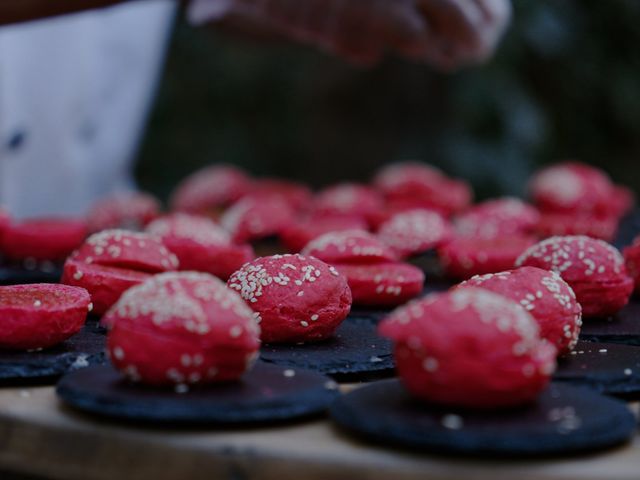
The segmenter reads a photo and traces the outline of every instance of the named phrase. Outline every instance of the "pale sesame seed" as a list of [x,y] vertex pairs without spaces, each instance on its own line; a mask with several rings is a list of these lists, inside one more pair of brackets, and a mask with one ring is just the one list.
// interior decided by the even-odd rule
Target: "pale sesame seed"
[[448,414],[442,417],[441,422],[442,426],[448,429],[453,430],[457,430],[461,429],[464,425],[463,419],[459,415],[453,414]]

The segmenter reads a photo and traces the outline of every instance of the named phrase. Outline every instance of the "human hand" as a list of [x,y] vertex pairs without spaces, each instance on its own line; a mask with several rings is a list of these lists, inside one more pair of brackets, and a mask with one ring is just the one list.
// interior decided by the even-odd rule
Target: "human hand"
[[369,64],[377,61],[389,50],[418,61],[426,61],[444,69],[449,69],[459,65],[481,61],[490,55],[509,21],[511,10],[509,0],[195,0],[190,13],[191,20],[198,22],[228,17],[243,18],[252,25],[264,25],[293,39],[316,46],[357,63]]

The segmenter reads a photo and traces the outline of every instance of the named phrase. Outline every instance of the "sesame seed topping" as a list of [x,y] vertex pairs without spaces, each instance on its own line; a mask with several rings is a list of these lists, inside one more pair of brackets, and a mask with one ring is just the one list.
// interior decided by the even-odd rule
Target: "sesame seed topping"
[[438,369],[439,363],[437,359],[433,357],[426,357],[423,361],[422,363],[423,369],[427,371],[428,372],[434,372]]
[[447,429],[454,430],[458,430],[464,427],[464,423],[463,419],[459,415],[453,414],[447,414],[442,417],[441,422],[442,426]]

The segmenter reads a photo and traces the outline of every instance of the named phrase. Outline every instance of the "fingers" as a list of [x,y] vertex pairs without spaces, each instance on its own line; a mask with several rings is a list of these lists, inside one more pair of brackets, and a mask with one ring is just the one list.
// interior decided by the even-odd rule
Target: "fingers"
[[425,54],[427,60],[445,69],[449,69],[455,66],[479,62],[491,54],[498,40],[509,20],[511,11],[509,0],[417,0],[419,8],[423,14],[429,27],[429,37]]
[[386,51],[391,50],[410,58],[428,62],[445,69],[482,60],[492,52],[511,16],[511,6],[509,0],[196,0],[196,4],[211,2],[231,4],[233,12],[252,17],[253,21],[266,24],[294,39],[309,43],[358,63],[370,64],[378,60]]
[[327,33],[327,37],[330,41],[332,50],[336,53],[359,63],[369,64],[377,61],[383,53],[386,46],[380,33],[379,6],[380,0],[341,0],[339,8],[334,10],[330,29]]
[[377,33],[384,37],[390,49],[396,51],[403,56],[417,58],[424,58],[426,53],[426,47],[428,44],[429,34],[428,27],[423,16],[416,6],[414,0],[389,2],[383,0],[378,2],[379,9],[378,16],[380,23]]

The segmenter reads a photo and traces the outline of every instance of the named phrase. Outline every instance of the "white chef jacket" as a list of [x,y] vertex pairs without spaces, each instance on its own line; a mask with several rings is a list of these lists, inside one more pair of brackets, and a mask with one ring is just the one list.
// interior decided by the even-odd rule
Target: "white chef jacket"
[[98,198],[115,191],[133,187],[131,166],[156,86],[176,4],[171,0],[144,0],[103,9],[0,28],[0,202],[15,216],[24,217],[48,214],[82,214]]

